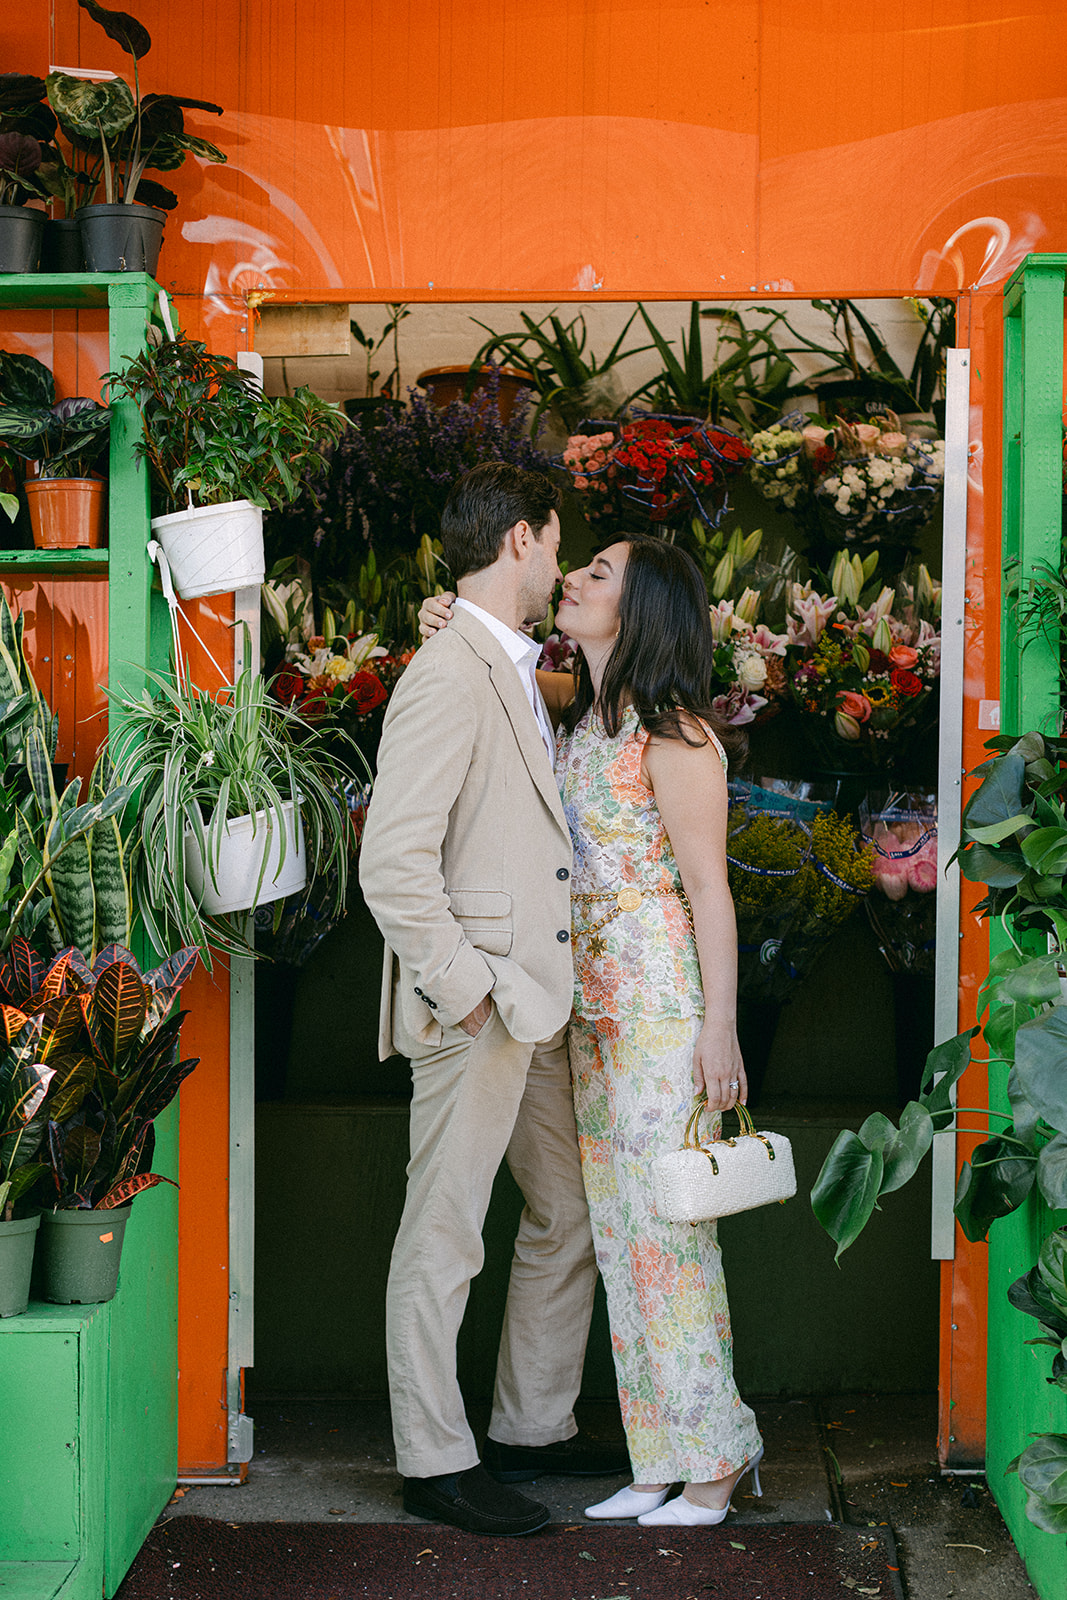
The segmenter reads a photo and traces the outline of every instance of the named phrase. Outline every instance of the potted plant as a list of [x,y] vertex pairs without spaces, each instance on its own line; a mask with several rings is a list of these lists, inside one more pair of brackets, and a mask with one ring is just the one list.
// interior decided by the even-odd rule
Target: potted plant
[[40,142],[41,162],[34,176],[38,193],[59,203],[62,215],[44,219],[39,266],[44,273],[84,272],[84,261],[76,213],[81,195],[91,179],[85,169],[87,156],[71,145],[71,162],[59,144],[57,118],[48,103],[44,79],[30,74],[0,73],[0,132],[14,132],[32,136]]
[[188,599],[264,582],[262,510],[294,501],[300,491],[302,470],[336,440],[348,422],[341,407],[322,401],[305,386],[292,395],[265,398],[231,358],[210,353],[204,344],[181,333],[139,354],[123,371],[105,376],[112,394],[131,397],[141,418],[142,438],[136,447],[149,466],[157,515],[152,522],[153,532],[165,551],[179,595]]
[[104,543],[105,482],[91,474],[109,442],[110,411],[89,397],[73,397],[56,402],[53,376],[46,366],[29,356],[15,357],[0,350],[0,386],[5,400],[0,406],[0,437],[12,454],[36,464],[37,476],[24,482],[35,544],[40,548],[98,547]]
[[0,273],[33,273],[38,267],[45,214],[39,207],[26,205],[24,200],[41,195],[42,191],[35,176],[41,164],[42,154],[39,141],[32,136],[14,131],[0,131]]
[[190,684],[148,673],[154,693],[112,696],[121,719],[113,750],[116,781],[140,785],[131,863],[134,903],[156,948],[169,949],[180,943],[197,949],[210,969],[212,949],[248,955],[251,946],[228,916],[298,893],[310,877],[333,880],[334,915],[344,906],[351,827],[340,789],[356,772],[338,753],[338,740],[346,742],[360,770],[370,775],[354,744],[333,728],[329,735],[271,696],[261,675],[252,668],[246,649],[245,664],[234,685],[212,694]]
[[77,2],[133,60],[132,87],[120,76],[100,83],[52,71],[46,80],[49,103],[73,145],[90,157],[90,194],[103,189],[104,202],[84,204],[77,213],[88,270],[100,272],[135,271],[155,273],[166,213],[177,204],[177,197],[165,187],[143,176],[146,170],[175,171],[190,153],[211,162],[224,163],[227,157],[211,143],[184,132],[183,108],[222,114],[222,108],[213,103],[171,95],[141,94],[138,62],[152,49],[149,31],[128,13],[110,10],[92,0]]
[[47,1169],[37,1158],[44,1134],[45,1120],[41,1107],[53,1070],[35,1057],[37,1053],[27,1035],[28,1024],[14,1008],[0,1003],[2,1026],[0,1037],[0,1317],[20,1315],[27,1307],[39,1212],[22,1203]]
[[116,944],[101,951],[91,967],[77,948],[66,948],[47,963],[26,940],[15,939],[0,965],[0,992],[10,1054],[39,1063],[46,1068],[45,1089],[35,1101],[31,1127],[44,1135],[29,1176],[55,1208],[44,1212],[40,1242],[43,1298],[63,1303],[106,1301],[115,1291],[123,1234],[133,1198],[167,1179],[151,1170],[155,1123],[197,1061],[179,1059],[179,1035],[184,1013],[171,1014],[182,985],[196,964],[195,951],[181,949],[154,970],[143,975],[132,953]]

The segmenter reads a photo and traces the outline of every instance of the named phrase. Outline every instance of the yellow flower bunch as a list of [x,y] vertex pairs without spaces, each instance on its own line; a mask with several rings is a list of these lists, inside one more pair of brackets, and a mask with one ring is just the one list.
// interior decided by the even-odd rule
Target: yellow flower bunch
[[812,821],[812,853],[798,877],[796,891],[809,911],[830,927],[835,927],[854,910],[860,897],[868,892],[873,882],[872,847],[858,844],[853,820],[830,812],[818,814]]

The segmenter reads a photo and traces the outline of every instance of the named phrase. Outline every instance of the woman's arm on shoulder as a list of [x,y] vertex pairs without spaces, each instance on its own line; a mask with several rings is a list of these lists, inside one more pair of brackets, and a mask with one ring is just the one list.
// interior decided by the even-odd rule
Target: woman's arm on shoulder
[[693,1069],[695,1090],[705,1089],[711,1109],[724,1109],[747,1097],[747,1085],[736,1035],[737,961],[736,923],[727,875],[726,842],[728,791],[717,744],[690,745],[680,738],[652,737],[647,741],[642,770],[654,794],[692,911],[705,1003],[705,1020],[694,1051]]
[[564,711],[574,698],[574,676],[568,672],[555,672],[538,670],[535,675],[540,690],[554,728],[558,727]]

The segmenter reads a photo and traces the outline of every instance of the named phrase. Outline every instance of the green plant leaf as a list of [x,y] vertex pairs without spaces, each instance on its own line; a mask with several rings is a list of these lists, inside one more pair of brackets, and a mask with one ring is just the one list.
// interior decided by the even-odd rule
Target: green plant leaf
[[1037,1177],[1038,1187],[1045,1202],[1052,1210],[1067,1209],[1067,1134],[1059,1133],[1040,1151],[1038,1158]]
[[[968,837],[984,845],[995,845],[1014,835],[1026,827],[1032,827],[1032,820],[1028,812],[1021,812],[987,825],[968,825],[967,830]],[[1036,830],[1041,833],[1049,833],[1057,830]],[[1027,840],[1022,847],[1025,855]]]
[[1067,1132],[1067,1005],[1060,1004],[1026,1022],[1019,1028],[1015,1038],[1015,1066],[1020,1086],[1029,1101],[1045,1121],[1058,1132]]
[[979,1030],[973,1027],[942,1043],[929,1052],[924,1068],[919,1102],[931,1115],[935,1131],[940,1131],[953,1121],[954,1107],[951,1095],[952,1089],[971,1063],[971,1041]]
[[1037,1156],[1023,1150],[1000,1135],[994,1135],[977,1147],[961,1170],[953,1209],[965,1235],[972,1243],[984,1239],[992,1222],[1016,1209],[1026,1198],[1035,1182]]
[[836,1244],[835,1261],[852,1244],[862,1231],[876,1206],[884,1165],[881,1153],[866,1146],[857,1134],[844,1129],[835,1141],[825,1161],[811,1194],[812,1208],[817,1219]]
[[131,1049],[139,1040],[146,1016],[149,993],[135,966],[118,960],[98,974],[92,996],[88,1020],[108,1064],[119,1069]]
[[898,1190],[912,1177],[929,1149],[934,1135],[934,1123],[928,1109],[918,1102],[909,1102],[902,1110],[899,1129],[894,1129],[883,1151],[884,1173],[880,1193],[885,1194]]
[[1026,1005],[1034,1007],[1058,1000],[1062,992],[1057,968],[1059,959],[1054,955],[1044,955],[1020,963],[1002,977],[988,985],[987,996],[991,1005],[1002,999],[1022,1002]]
[[973,828],[994,825],[1023,811],[1025,766],[1023,755],[1015,751],[994,759],[989,765],[983,781],[964,809],[961,822],[966,833]]
[[1050,1433],[1039,1436],[1018,1456],[1011,1462],[1007,1470],[1019,1473],[1027,1494],[1026,1514],[1029,1520],[1044,1531],[1060,1536],[1067,1534],[1067,1434]]
[[957,853],[961,873],[970,881],[987,884],[992,888],[1009,888],[1020,882],[1026,873],[1026,862],[1020,851],[1009,849],[996,850],[979,843],[963,845]]
[[1061,1316],[1067,1320],[1067,1227],[1054,1230],[1046,1237],[1038,1256],[1037,1271],[1044,1289]]
[[67,133],[90,143],[113,142],[133,124],[136,116],[136,101],[132,90],[122,77],[98,83],[53,71],[47,78],[49,102]]
[[[1067,829],[1060,827],[1043,827],[1035,829],[1021,841],[1021,848],[1024,858],[1034,870],[1043,875],[1057,874],[1062,876],[1067,869]],[[996,841],[984,840],[988,843]]]
[[143,58],[151,50],[152,40],[148,30],[130,14],[104,7],[98,0],[78,0],[79,6],[102,27],[106,34],[128,54],[137,59]]

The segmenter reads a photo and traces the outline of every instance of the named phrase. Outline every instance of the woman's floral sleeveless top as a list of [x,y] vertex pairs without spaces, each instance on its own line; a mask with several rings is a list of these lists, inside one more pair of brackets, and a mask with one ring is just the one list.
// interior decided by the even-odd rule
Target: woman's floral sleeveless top
[[[617,737],[609,738],[596,714],[589,711],[570,734],[560,733],[557,747],[556,774],[574,848],[572,918],[575,965],[575,1012],[584,1019],[633,1017],[688,1017],[703,1013],[703,999],[695,941],[685,905],[676,895],[644,895],[635,911],[616,911],[596,933],[582,933],[616,909],[614,899],[582,900],[581,894],[612,894],[628,885],[644,889],[680,888],[678,868],[653,794],[641,776],[641,764],[648,736],[633,708],[626,709]],[[724,761],[723,752],[710,729],[706,729]]]

